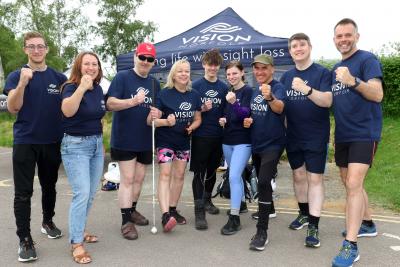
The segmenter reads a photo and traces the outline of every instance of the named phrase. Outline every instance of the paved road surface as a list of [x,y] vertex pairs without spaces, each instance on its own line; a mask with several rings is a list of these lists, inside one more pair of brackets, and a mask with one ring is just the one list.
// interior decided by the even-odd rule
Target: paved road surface
[[[223,210],[221,215],[208,215],[209,229],[205,231],[195,231],[191,187],[191,174],[187,173],[181,204],[177,207],[188,220],[188,225],[178,226],[169,234],[161,233],[160,213],[156,204],[156,225],[160,232],[156,235],[151,235],[150,227],[138,227],[139,239],[135,241],[123,240],[120,235],[121,216],[117,204],[116,191],[107,192],[99,191],[96,197],[87,228],[101,238],[99,243],[86,245],[93,258],[92,266],[271,266],[330,266],[331,258],[335,256],[342,241],[340,233],[343,229],[343,191],[336,170],[333,166],[329,166],[325,180],[327,197],[320,225],[321,248],[311,249],[304,246],[305,229],[298,231],[289,230],[287,226],[297,213],[290,180],[290,170],[285,162],[279,165],[277,205],[278,217],[271,220],[268,234],[270,242],[264,252],[253,252],[248,249],[250,238],[255,232],[255,222],[250,217],[250,213],[256,210],[256,204],[249,204],[250,212],[241,216],[242,230],[233,236],[222,236],[219,229],[228,221],[224,211],[229,208],[228,200],[217,198],[213,202]],[[400,216],[377,208],[374,218],[378,226],[379,235],[375,238],[365,238],[358,240],[362,259],[354,266],[400,266]],[[0,245],[1,257],[0,266],[23,266],[17,260],[18,241],[15,232],[15,224],[13,212],[13,199],[11,150],[7,148],[0,148]],[[70,256],[69,245],[66,237],[52,241],[40,232],[41,215],[39,182],[35,180],[35,190],[32,202],[32,235],[35,241],[39,259],[28,266],[76,266]],[[68,212],[71,194],[64,171],[60,168],[60,176],[57,188],[58,192],[55,223],[68,235]],[[149,170],[138,209],[150,219],[152,215],[151,172]]]

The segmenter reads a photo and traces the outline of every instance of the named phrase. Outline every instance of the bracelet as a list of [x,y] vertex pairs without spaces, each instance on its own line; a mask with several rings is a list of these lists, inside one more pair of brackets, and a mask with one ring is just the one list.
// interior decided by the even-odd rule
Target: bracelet
[[310,89],[306,95],[306,96],[310,96],[312,94],[313,90],[313,89],[311,86]]

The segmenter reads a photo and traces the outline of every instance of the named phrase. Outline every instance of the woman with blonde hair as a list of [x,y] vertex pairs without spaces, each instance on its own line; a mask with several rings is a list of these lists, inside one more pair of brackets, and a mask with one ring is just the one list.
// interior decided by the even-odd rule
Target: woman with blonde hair
[[190,63],[186,60],[178,60],[172,67],[168,76],[165,89],[160,92],[157,104],[157,108],[162,111],[162,117],[154,121],[156,128],[155,135],[158,161],[160,168],[160,173],[158,185],[158,197],[162,214],[162,223],[164,232],[168,232],[172,230],[176,224],[186,224],[186,220],[176,209],[183,188],[185,168],[190,157],[190,136],[193,131],[201,125],[201,100],[199,95],[196,91],[191,90],[190,69]]

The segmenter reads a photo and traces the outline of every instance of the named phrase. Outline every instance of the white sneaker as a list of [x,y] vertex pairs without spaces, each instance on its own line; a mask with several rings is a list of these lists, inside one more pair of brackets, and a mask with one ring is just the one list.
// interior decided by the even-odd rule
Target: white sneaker
[[105,180],[115,183],[120,183],[120,175],[119,166],[117,162],[110,162],[108,165],[108,170],[104,175]]

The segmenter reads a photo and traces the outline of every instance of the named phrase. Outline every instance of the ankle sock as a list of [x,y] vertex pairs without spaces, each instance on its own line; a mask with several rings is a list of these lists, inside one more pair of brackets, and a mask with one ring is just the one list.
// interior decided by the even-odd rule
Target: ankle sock
[[127,222],[131,221],[131,212],[132,214],[131,208],[123,208],[121,209],[122,221],[122,225],[126,224]]
[[357,247],[357,241],[350,241],[346,239],[346,241],[350,242],[353,246],[355,246],[356,249]]
[[309,215],[309,207],[308,202],[304,203],[302,203],[298,202],[298,204],[300,211],[301,214],[307,216]]
[[318,217],[314,216],[310,214],[308,216],[309,221],[309,225],[314,225],[318,230],[318,226],[320,218],[321,217]]
[[372,227],[374,224],[372,220],[363,220],[362,223],[363,224],[369,227]]

